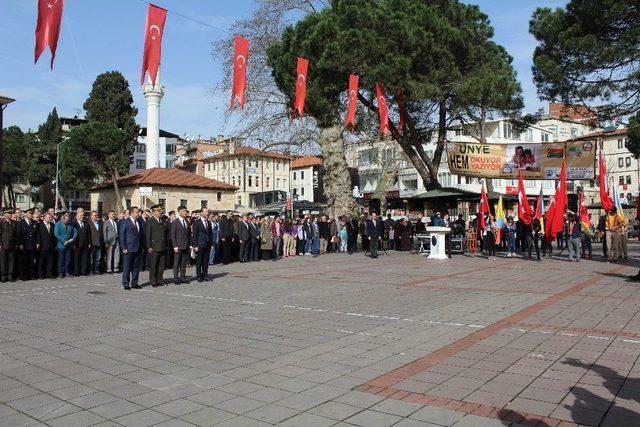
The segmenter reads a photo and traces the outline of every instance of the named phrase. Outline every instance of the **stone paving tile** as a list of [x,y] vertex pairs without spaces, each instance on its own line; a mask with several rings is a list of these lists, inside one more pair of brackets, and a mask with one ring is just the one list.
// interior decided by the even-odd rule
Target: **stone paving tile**
[[402,417],[370,410],[365,410],[345,420],[345,422],[353,425],[371,427],[384,427],[393,425],[402,420]]
[[[282,412],[283,422],[334,423],[355,420],[406,425],[440,422],[468,424],[484,420],[488,426],[497,420],[465,415],[465,410],[505,407],[573,422],[595,420],[615,400],[602,425],[613,425],[609,418],[624,423],[640,411],[636,400],[640,387],[633,379],[640,376],[640,319],[637,315],[640,288],[617,275],[635,273],[634,268],[593,262],[581,263],[578,271],[562,260],[546,260],[540,264],[500,258],[489,273],[487,261],[479,257],[456,257],[446,263],[432,263],[416,255],[393,253],[382,261],[336,255],[269,263],[215,267],[215,271],[228,273],[207,286],[170,287],[122,293],[116,275],[69,279],[55,294],[30,289],[60,285],[54,281],[3,284],[0,316],[0,424],[68,419],[70,423],[89,415],[120,420],[124,424],[155,423],[208,425],[210,415],[229,425],[258,425],[262,420],[252,415]],[[456,350],[396,382],[391,398],[383,388],[362,392],[360,386],[450,346]],[[448,399],[425,406],[404,399],[413,393]],[[528,309],[526,317],[497,328],[493,325]],[[93,289],[107,292],[99,296],[86,294]],[[531,280],[513,282],[515,273]],[[449,401],[456,411],[438,407]],[[476,331],[484,334],[481,339],[472,338]],[[638,242],[631,242],[636,255]],[[471,338],[473,345],[460,345]]]
[[300,411],[285,407],[274,404],[270,404],[245,413],[244,415],[255,419],[273,424],[279,423],[300,413]]
[[146,409],[141,411],[122,416],[114,419],[113,421],[123,425],[127,425],[144,427],[154,425],[171,419],[171,417],[156,411]]

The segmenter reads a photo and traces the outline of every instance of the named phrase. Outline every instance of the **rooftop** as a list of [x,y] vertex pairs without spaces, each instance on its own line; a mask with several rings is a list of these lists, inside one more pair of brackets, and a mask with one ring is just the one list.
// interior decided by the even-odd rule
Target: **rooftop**
[[[213,190],[217,190],[236,191],[238,187],[182,170],[178,169],[150,168],[138,173],[126,175],[118,179],[118,183],[120,187],[138,186],[164,186],[186,188],[193,188]],[[94,187],[94,189],[106,188],[111,186],[113,182],[109,181],[101,185]]]
[[628,129],[624,128],[626,129],[604,130],[591,133],[575,138],[574,138],[569,141],[578,141],[587,139],[600,138],[620,136],[624,136],[628,134]]
[[300,168],[314,166],[319,166],[323,164],[323,159],[315,156],[305,156],[294,159],[291,163],[291,168]]

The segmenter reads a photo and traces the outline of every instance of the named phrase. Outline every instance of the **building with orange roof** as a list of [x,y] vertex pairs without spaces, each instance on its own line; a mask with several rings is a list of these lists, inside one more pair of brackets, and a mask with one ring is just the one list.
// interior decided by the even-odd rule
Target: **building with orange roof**
[[118,179],[118,183],[121,200],[118,204],[114,188],[111,180],[93,188],[90,193],[90,203],[91,209],[103,213],[109,211],[131,206],[148,207],[158,204],[163,205],[166,211],[174,210],[182,204],[191,210],[207,207],[220,211],[233,209],[235,205],[234,195],[238,187],[179,169],[151,168],[138,173],[126,175]]
[[323,177],[324,171],[322,158],[314,156],[305,156],[294,159],[291,163],[291,179],[292,193],[295,200],[306,201],[317,203],[322,203],[326,202],[323,189]]

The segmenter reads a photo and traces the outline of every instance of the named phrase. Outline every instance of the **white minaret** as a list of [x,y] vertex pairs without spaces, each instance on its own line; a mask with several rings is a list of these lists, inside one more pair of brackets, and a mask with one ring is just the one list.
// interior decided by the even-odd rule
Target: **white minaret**
[[165,164],[161,164],[159,132],[160,130],[159,124],[160,104],[164,94],[164,88],[160,83],[160,72],[159,69],[156,78],[156,85],[152,84],[150,78],[143,87],[143,91],[147,104],[147,116],[146,149],[146,168],[162,167],[166,167],[166,160],[166,156],[162,156]]

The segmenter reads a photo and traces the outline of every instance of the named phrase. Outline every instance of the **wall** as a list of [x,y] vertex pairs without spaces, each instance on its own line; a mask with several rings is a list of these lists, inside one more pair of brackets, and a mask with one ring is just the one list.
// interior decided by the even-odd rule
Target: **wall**
[[[122,201],[121,206],[125,205],[128,198],[131,202],[131,204],[140,207],[148,207],[160,203],[160,199],[165,199],[165,212],[174,210],[181,204],[181,200],[186,200],[186,205],[189,210],[200,209],[202,201],[206,201],[209,208],[216,210],[232,210],[234,207],[234,193],[230,191],[224,191],[170,187],[152,187],[153,191],[152,196],[144,198],[144,200],[140,197],[138,187],[127,187],[120,189]],[[116,199],[114,190],[111,188],[91,192],[91,210],[98,210],[98,203],[102,201],[102,213],[111,210],[117,210],[122,207],[116,207]],[[221,201],[216,200],[218,193],[220,193]]]

